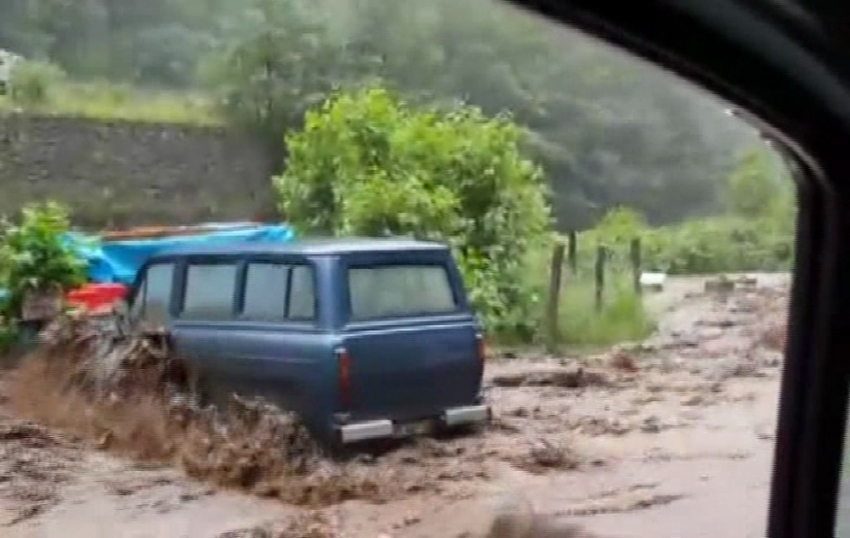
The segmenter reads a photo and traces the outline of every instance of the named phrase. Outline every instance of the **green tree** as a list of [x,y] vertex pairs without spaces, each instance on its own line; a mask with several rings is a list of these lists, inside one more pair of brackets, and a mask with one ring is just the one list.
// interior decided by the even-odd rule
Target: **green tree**
[[304,233],[380,236],[390,234],[445,240],[453,247],[469,285],[473,301],[490,331],[530,337],[536,321],[531,314],[536,299],[524,285],[524,262],[530,249],[545,239],[550,225],[545,183],[540,169],[521,155],[522,130],[505,116],[488,118],[476,107],[463,106],[447,110],[432,106],[412,106],[387,90],[373,84],[359,90],[334,94],[325,104],[307,113],[304,128],[285,137],[289,155],[285,172],[273,180],[282,213]]
[[0,225],[0,287],[6,288],[9,294],[0,306],[0,317],[7,320],[17,319],[25,296],[28,292],[49,291],[54,288],[66,291],[84,283],[86,263],[74,253],[62,239],[62,235],[70,230],[70,225],[67,208],[55,202],[49,201],[39,204],[31,204],[22,208],[19,222],[3,221]]
[[59,65],[71,74],[80,77],[114,79],[142,84],[160,84],[183,86],[194,82],[199,59],[209,52],[224,32],[218,17],[232,17],[236,10],[227,8],[221,0],[147,0],[143,3],[132,0],[4,0],[0,5],[0,48],[7,48],[30,59],[48,60]]
[[[387,0],[263,0],[262,9],[254,10],[254,22],[235,32],[229,48],[215,58],[227,66],[216,80],[232,119],[260,130],[275,148],[288,128],[298,128],[304,110],[327,96],[329,91],[376,78],[414,102],[471,103],[490,116],[509,111],[515,122],[527,131],[522,150],[541,164],[551,182],[553,202],[561,229],[586,228],[617,203],[636,207],[654,224],[675,221],[694,213],[708,213],[721,207],[722,181],[742,140],[752,140],[753,134],[735,127],[717,105],[699,105],[693,89],[678,87],[675,79],[576,34],[547,27],[544,23],[492,0],[439,0],[408,4]],[[723,127],[723,136],[714,136],[702,126],[706,123]]]
[[414,102],[470,103],[492,116],[507,111],[524,130],[523,151],[542,166],[551,184],[553,207],[561,230],[587,228],[618,203],[637,208],[654,225],[723,210],[723,182],[740,148],[757,141],[754,132],[724,115],[720,107],[672,78],[578,34],[548,25],[497,0],[431,0],[423,3],[388,0],[148,0],[5,0],[0,1],[0,45],[31,59],[45,59],[57,64],[73,78],[107,78],[142,85],[190,86],[209,81],[232,122],[259,132],[268,144],[278,173],[285,163],[281,142],[286,131],[300,126],[306,109],[324,100],[333,90],[376,78]]
[[331,38],[328,27],[312,8],[317,7],[298,0],[256,0],[247,12],[245,24],[251,28],[250,34],[242,39],[224,46],[205,67],[206,76],[218,94],[222,106],[232,121],[260,133],[275,157],[274,161],[281,167],[284,159],[280,143],[287,130],[300,126],[307,109],[324,101],[333,89],[342,84],[351,70],[345,68],[348,56],[343,46]]
[[727,184],[727,204],[730,211],[743,217],[755,217],[764,215],[772,209],[781,190],[774,168],[766,151],[758,149],[750,149],[741,156],[735,168],[728,177]]

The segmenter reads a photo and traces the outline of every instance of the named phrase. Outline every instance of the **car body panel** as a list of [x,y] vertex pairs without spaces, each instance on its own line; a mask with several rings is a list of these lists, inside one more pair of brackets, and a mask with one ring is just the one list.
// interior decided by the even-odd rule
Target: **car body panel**
[[[463,414],[460,410],[481,405],[481,381],[484,367],[479,354],[480,327],[466,299],[460,274],[447,247],[439,244],[406,240],[334,240],[267,246],[250,245],[182,248],[153,256],[142,268],[131,293],[134,300],[148,267],[171,262],[176,263],[167,324],[177,355],[185,359],[214,403],[224,404],[232,393],[266,398],[285,409],[295,411],[318,436],[328,439],[358,422],[380,420],[398,424],[418,419],[442,420]],[[352,322],[347,277],[348,268],[387,264],[435,264],[445,268],[456,307],[452,312]],[[254,262],[305,265],[312,267],[316,318],[309,321],[258,322],[244,319],[239,311],[245,299],[246,266]],[[237,264],[233,309],[227,319],[203,320],[181,318],[189,264]],[[343,398],[337,354],[344,348],[351,358],[350,390]]]

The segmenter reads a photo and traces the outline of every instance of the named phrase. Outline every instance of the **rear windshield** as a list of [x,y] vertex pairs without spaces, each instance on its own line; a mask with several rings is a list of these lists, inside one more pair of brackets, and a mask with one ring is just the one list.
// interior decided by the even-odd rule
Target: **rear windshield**
[[456,299],[453,292],[446,267],[441,264],[404,265],[398,264],[348,268],[348,279],[352,320],[362,320],[448,313],[457,310]]

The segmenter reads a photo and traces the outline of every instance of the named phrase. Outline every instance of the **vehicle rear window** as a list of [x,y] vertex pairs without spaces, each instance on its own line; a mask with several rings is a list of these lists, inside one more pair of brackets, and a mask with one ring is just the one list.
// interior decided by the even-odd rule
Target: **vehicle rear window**
[[192,263],[188,267],[186,277],[185,292],[181,318],[208,321],[215,321],[231,319],[233,314],[237,271],[237,265],[233,263],[199,264]]
[[365,267],[353,267],[348,270],[348,277],[351,311],[351,320],[361,320],[446,313],[454,311],[457,306],[446,268],[440,264],[408,265],[394,264]]

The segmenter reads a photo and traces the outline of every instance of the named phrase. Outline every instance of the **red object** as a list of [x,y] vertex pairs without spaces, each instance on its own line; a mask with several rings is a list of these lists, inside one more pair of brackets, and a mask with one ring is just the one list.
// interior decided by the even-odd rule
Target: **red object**
[[69,306],[73,307],[82,308],[90,312],[95,313],[106,312],[110,311],[114,303],[124,298],[128,292],[127,287],[121,284],[98,284],[90,283],[82,287],[71,291],[66,294],[66,301]]
[[350,356],[345,348],[337,348],[336,353],[338,373],[339,394],[342,405],[347,408],[351,402],[351,388],[350,379],[351,369]]

